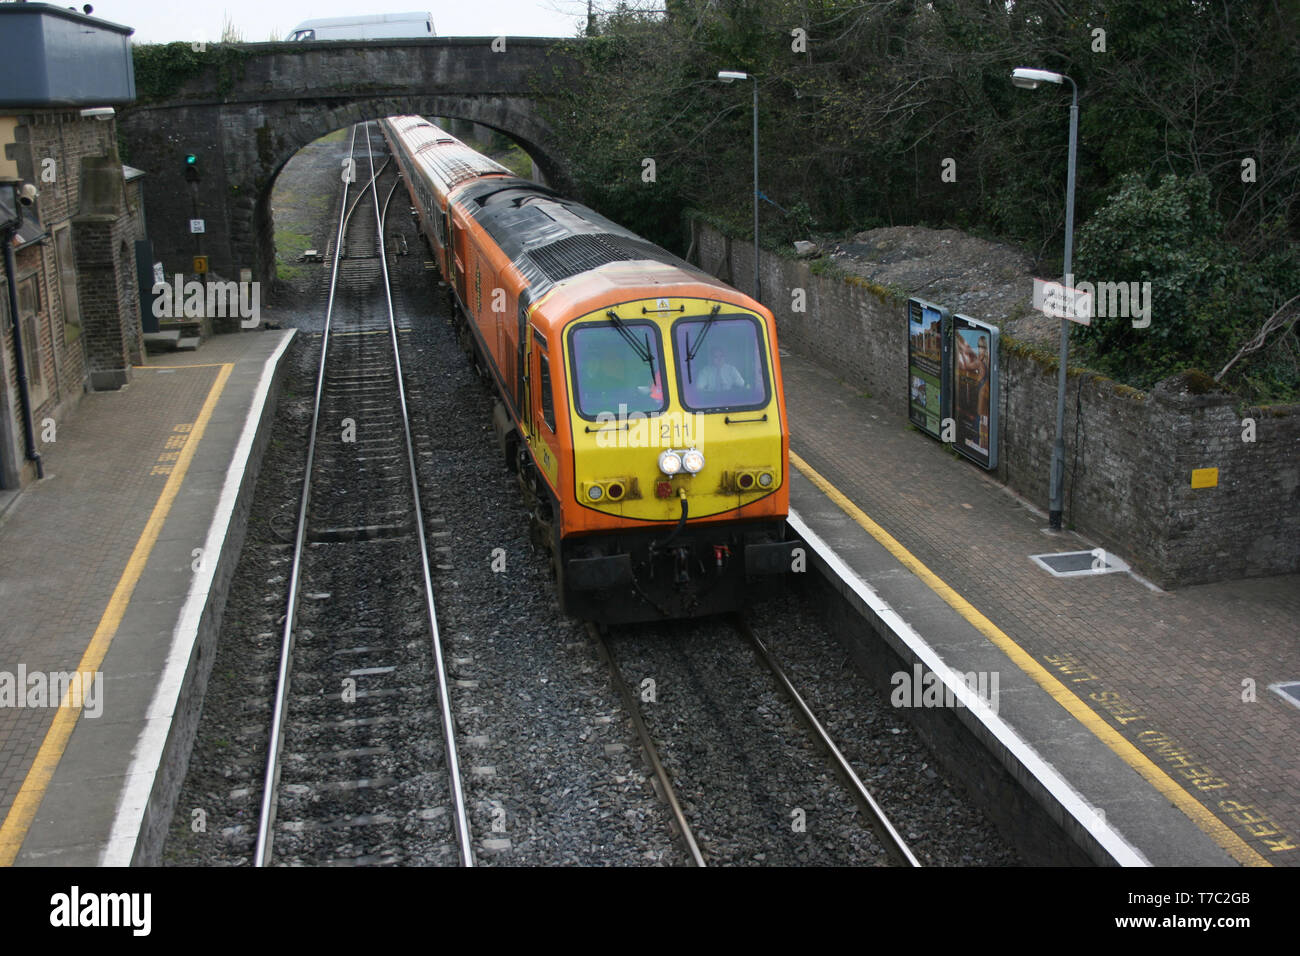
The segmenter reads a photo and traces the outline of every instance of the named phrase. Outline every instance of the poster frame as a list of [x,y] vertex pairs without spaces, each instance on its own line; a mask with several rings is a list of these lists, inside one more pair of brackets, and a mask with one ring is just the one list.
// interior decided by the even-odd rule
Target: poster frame
[[[905,391],[908,420],[914,427],[937,440],[942,440],[943,421],[951,417],[951,336],[950,332],[951,314],[948,309],[923,299],[912,297],[907,300],[905,317],[907,322],[907,386]],[[920,318],[927,310],[938,313],[940,329],[940,355],[936,379],[938,386],[938,403],[937,426],[931,426],[927,420],[927,414],[916,407],[913,401],[913,381],[917,368],[924,374],[929,374],[927,370],[918,367],[911,329],[913,317],[917,316],[917,324],[921,325]]]
[[[987,470],[995,470],[997,466],[999,443],[998,437],[999,421],[998,415],[1000,388],[999,361],[999,348],[1000,332],[997,326],[960,313],[953,313],[950,324],[950,339],[952,355],[948,370],[950,403],[948,408],[956,426],[956,432],[953,446],[959,453]],[[958,337],[965,331],[979,332],[989,335],[988,408],[988,435],[987,456],[978,450],[979,446],[970,446],[964,433],[962,415],[964,410],[958,379],[959,352]]]

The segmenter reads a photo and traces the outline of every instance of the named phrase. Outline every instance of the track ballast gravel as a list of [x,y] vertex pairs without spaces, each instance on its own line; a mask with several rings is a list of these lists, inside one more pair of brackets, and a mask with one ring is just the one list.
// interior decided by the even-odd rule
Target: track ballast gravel
[[[594,646],[580,624],[560,617],[546,557],[532,547],[517,482],[501,461],[491,427],[491,398],[454,340],[446,289],[441,288],[400,192],[389,213],[389,236],[404,231],[411,255],[390,258],[404,357],[426,512],[448,532],[434,577],[477,861],[481,865],[686,865],[687,859],[670,833],[668,813],[650,783],[630,726]],[[655,680],[655,700],[641,704],[712,862],[751,865],[883,863],[883,853],[766,671],[723,622],[715,620],[613,633],[614,652],[629,683]],[[288,373],[227,609],[198,737],[164,855],[173,865],[249,865],[260,790],[291,534],[301,474],[323,315],[320,285],[303,284],[269,312],[277,322],[302,329],[286,358]],[[999,865],[1018,861],[995,831],[943,777],[900,713],[869,689],[796,589],[769,589],[755,597],[748,616],[924,864]],[[283,172],[304,196],[333,186],[345,144],[317,144],[305,149]],[[417,736],[409,747],[440,768],[439,744]],[[387,625],[385,636],[403,640],[404,620]],[[405,847],[392,862],[419,859]],[[421,862],[455,862],[432,852]]]

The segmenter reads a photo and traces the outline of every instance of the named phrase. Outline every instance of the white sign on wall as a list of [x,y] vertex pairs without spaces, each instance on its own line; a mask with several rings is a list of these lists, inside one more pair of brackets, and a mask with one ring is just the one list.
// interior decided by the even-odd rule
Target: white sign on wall
[[1089,292],[1082,292],[1058,282],[1035,278],[1033,282],[1032,308],[1054,317],[1064,318],[1085,326],[1090,324],[1093,313],[1093,294]]

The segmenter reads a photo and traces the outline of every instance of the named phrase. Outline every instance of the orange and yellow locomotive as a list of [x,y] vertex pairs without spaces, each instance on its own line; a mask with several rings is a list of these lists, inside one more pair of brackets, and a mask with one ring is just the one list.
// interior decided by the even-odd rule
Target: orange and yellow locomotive
[[747,576],[788,572],[791,546],[784,538],[788,499],[788,435],[774,320],[764,306],[587,208],[515,175],[418,116],[390,117],[381,123],[439,267],[458,300],[461,341],[491,378],[499,397],[493,420],[506,463],[516,469],[531,511],[535,540],[549,548],[563,610],[574,617],[611,623],[694,616],[739,609]]

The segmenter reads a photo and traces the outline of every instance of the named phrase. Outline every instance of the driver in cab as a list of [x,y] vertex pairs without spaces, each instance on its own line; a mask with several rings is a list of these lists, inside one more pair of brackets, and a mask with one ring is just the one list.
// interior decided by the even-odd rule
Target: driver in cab
[[721,391],[745,387],[744,379],[736,368],[727,361],[723,348],[715,344],[710,350],[710,362],[700,373],[696,384],[701,391]]

